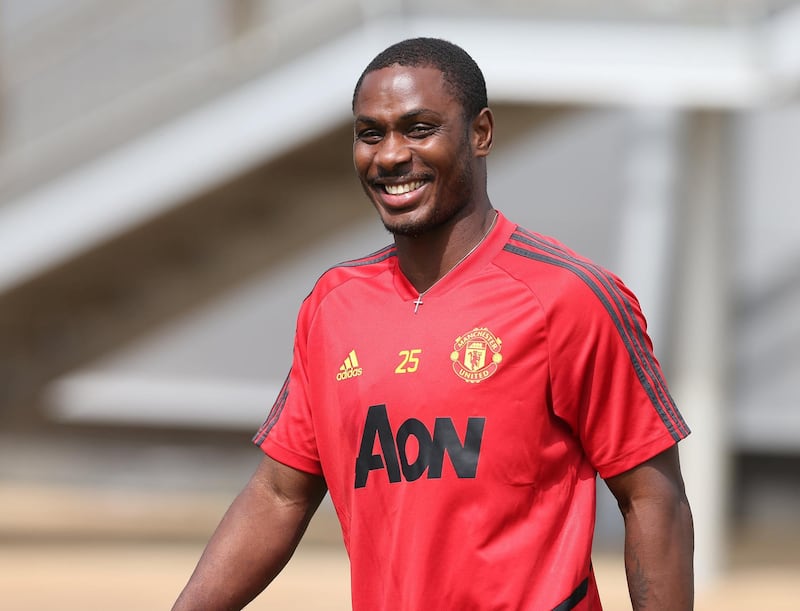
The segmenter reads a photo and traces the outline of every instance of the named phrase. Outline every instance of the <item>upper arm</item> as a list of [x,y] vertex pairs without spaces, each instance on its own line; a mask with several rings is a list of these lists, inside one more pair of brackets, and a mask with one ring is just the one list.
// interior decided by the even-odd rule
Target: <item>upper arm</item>
[[625,521],[625,567],[633,609],[693,609],[693,559],[694,537],[691,511],[685,494],[676,444],[645,462],[607,480],[607,484],[617,499]]
[[669,501],[676,503],[684,502],[686,498],[683,479],[681,473],[677,443],[641,464],[618,475],[609,478],[605,480],[609,488],[616,498],[621,510],[625,513],[634,502],[651,500],[660,502]]
[[302,508],[313,512],[319,504],[327,491],[325,480],[321,476],[305,472],[286,465],[275,460],[268,455],[264,455],[248,485],[252,492],[268,497],[270,501],[279,506]]

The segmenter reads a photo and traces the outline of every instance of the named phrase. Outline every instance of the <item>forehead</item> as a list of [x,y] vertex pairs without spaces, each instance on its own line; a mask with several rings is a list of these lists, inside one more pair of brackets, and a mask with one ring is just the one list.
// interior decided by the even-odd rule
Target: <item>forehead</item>
[[388,113],[400,115],[416,110],[424,109],[445,114],[460,110],[459,104],[449,88],[440,70],[433,67],[415,67],[394,65],[389,67],[373,71],[365,75],[356,99],[354,109],[356,116],[369,116],[374,117]]

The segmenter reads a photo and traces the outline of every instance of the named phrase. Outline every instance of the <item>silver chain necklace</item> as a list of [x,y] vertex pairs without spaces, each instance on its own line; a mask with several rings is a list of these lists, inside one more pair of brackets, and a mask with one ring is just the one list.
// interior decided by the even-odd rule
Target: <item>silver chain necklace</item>
[[498,218],[498,213],[496,212],[489,227],[479,241],[444,274],[429,287],[425,291],[419,292],[416,300],[412,302],[414,305],[414,315],[418,312],[420,306],[423,305],[423,297],[432,289],[470,256],[485,240],[493,228]]

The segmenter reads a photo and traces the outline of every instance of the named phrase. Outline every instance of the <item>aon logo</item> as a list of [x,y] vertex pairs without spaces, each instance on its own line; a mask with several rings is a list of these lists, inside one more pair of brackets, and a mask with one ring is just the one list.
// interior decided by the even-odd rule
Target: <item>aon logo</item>
[[[406,420],[395,433],[391,429],[385,405],[374,405],[368,409],[355,468],[355,488],[365,487],[371,471],[385,471],[390,482],[415,481],[427,471],[427,479],[441,479],[445,452],[447,452],[458,478],[475,478],[479,459],[485,418],[468,418],[463,444],[459,438],[451,418],[436,418],[432,434],[421,420],[413,418]],[[415,438],[418,451],[415,460],[409,460],[407,445],[411,437]],[[377,437],[380,449],[379,454],[372,454]]]

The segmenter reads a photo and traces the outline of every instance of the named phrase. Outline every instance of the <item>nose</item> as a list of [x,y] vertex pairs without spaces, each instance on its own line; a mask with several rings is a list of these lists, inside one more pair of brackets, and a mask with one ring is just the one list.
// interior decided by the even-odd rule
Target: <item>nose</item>
[[395,132],[389,132],[384,137],[379,144],[375,156],[375,162],[382,170],[391,170],[395,168],[411,161],[411,151],[402,135]]

